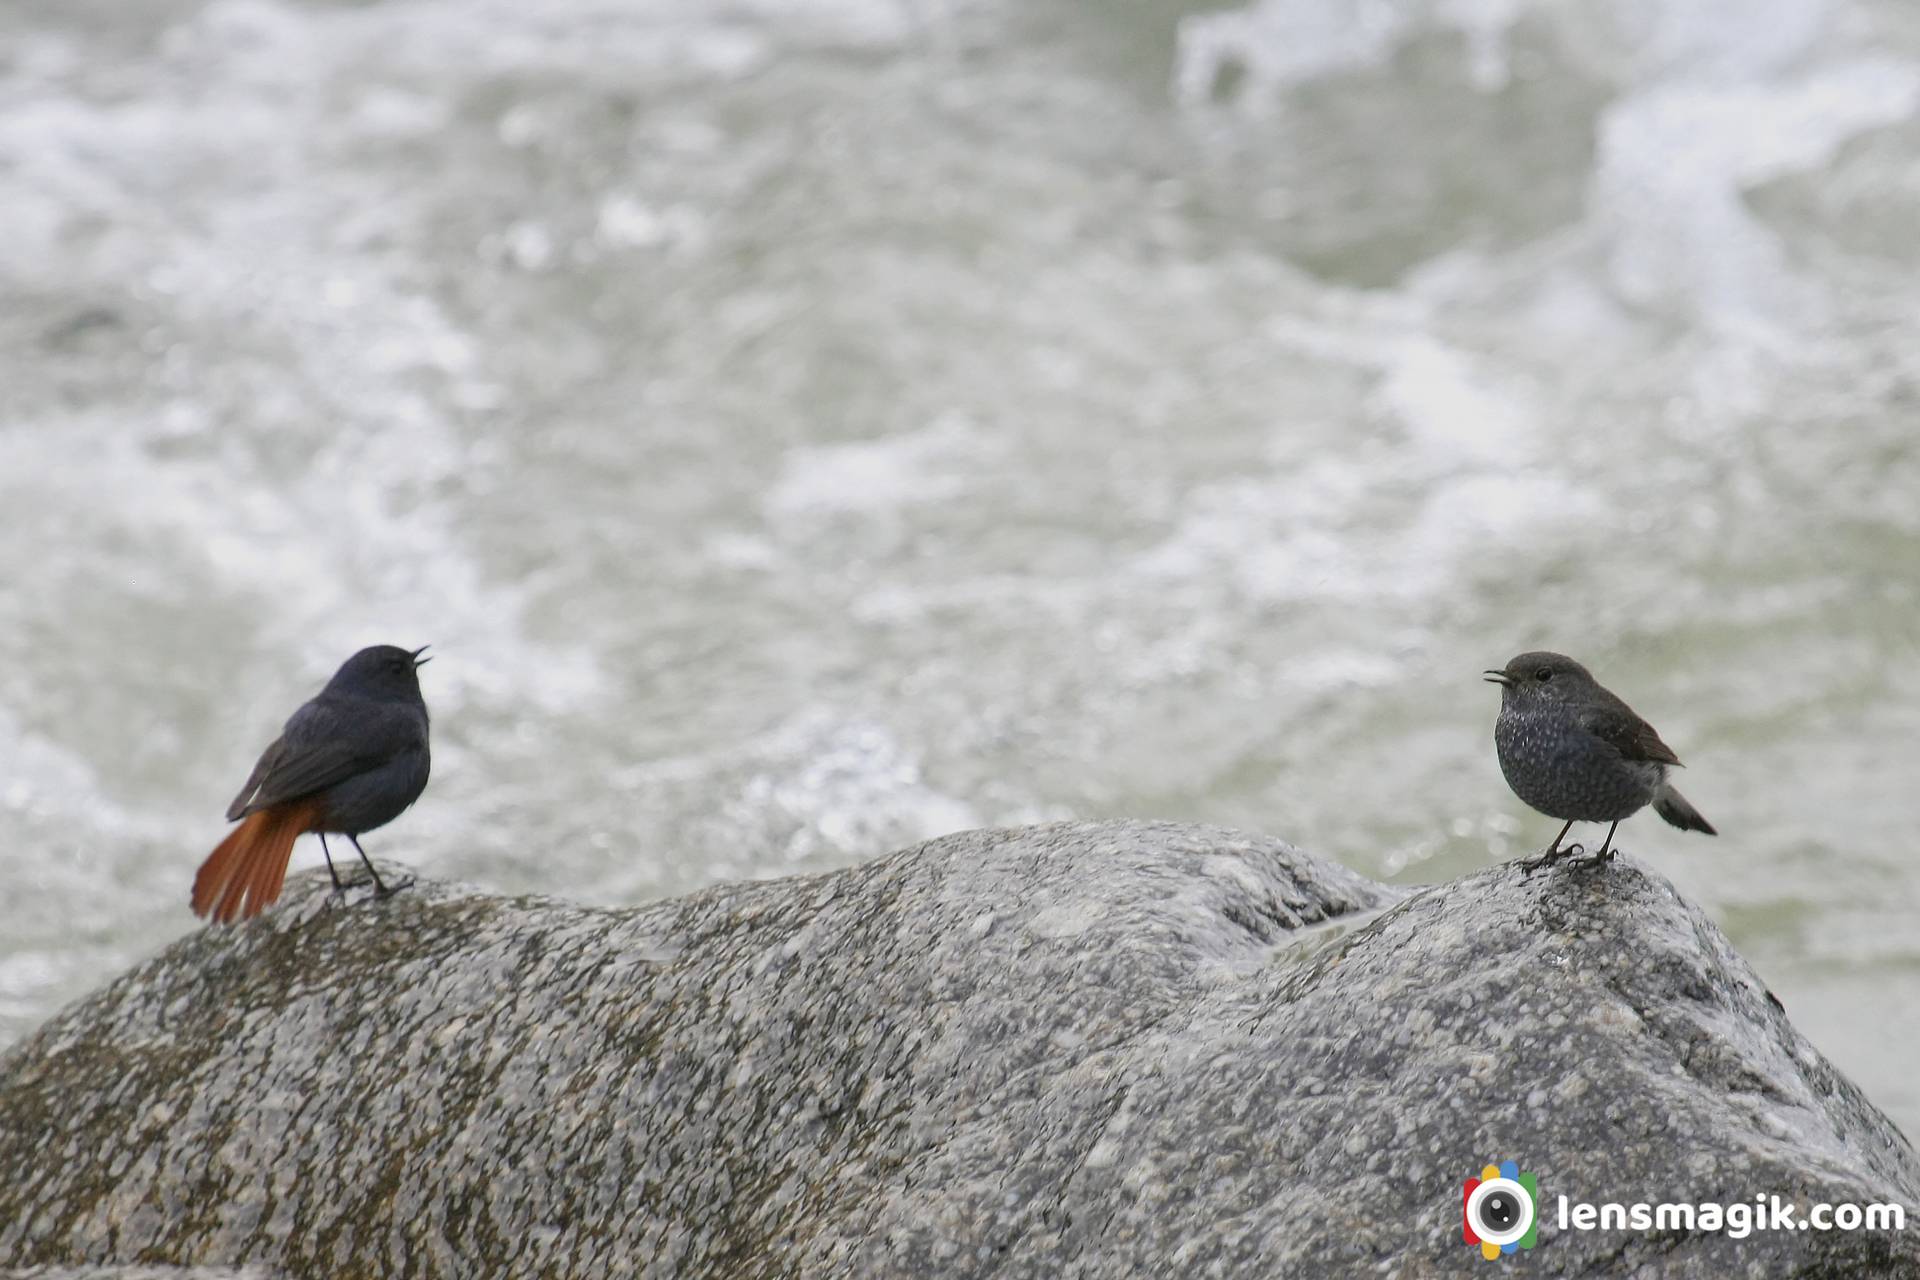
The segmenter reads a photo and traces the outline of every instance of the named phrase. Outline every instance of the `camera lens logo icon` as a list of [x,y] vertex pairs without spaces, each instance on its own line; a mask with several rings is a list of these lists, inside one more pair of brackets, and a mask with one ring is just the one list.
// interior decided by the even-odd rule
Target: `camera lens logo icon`
[[1484,1257],[1489,1260],[1524,1249],[1533,1249],[1537,1240],[1537,1178],[1532,1172],[1521,1172],[1513,1160],[1485,1166],[1478,1177],[1466,1178],[1463,1207],[1463,1232],[1465,1243],[1478,1245]]

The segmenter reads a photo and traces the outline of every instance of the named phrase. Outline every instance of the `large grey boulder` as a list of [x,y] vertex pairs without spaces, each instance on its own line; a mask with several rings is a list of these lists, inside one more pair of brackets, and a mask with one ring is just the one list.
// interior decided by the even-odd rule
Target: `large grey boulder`
[[[825,877],[732,885],[639,909],[606,911],[425,883],[386,901],[328,900],[324,877],[299,877],[281,908],[244,927],[201,930],[62,1014],[0,1061],[0,1264],[230,1264],[301,1276],[1419,1276],[1522,1264],[1530,1274],[1920,1276],[1920,1221],[1910,1232],[1561,1231],[1556,1200],[1636,1202],[1920,1203],[1920,1162],[1902,1135],[1797,1033],[1718,930],[1663,879],[1631,861],[1524,876],[1507,866],[1407,895],[1268,839],[1195,826],[1122,822],[965,833]],[[1461,1238],[1462,1180],[1505,1158],[1538,1175],[1543,1223],[1532,1253],[1491,1265]]]

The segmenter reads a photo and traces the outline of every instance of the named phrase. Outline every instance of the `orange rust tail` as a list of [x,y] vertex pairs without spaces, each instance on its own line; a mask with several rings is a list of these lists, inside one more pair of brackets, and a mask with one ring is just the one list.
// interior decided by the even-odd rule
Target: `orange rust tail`
[[318,811],[315,804],[294,802],[251,813],[214,849],[196,874],[191,900],[193,912],[222,923],[257,915],[279,897],[295,839],[311,828]]

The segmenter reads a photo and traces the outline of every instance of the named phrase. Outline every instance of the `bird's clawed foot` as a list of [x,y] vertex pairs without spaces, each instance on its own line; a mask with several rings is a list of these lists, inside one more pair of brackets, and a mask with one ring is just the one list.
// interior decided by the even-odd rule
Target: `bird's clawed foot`
[[382,880],[376,877],[361,876],[345,881],[337,881],[326,897],[330,904],[336,901],[345,902],[353,891],[372,886],[370,899],[374,901],[384,900],[413,885],[416,880],[411,876],[392,881]]
[[408,876],[390,883],[381,881],[376,877],[374,882],[376,887],[374,896],[376,900],[388,898],[412,886],[415,882],[415,877]]
[[367,855],[355,835],[349,833],[347,837],[354,846],[362,861],[375,888],[375,900],[382,900],[414,884],[414,877],[406,877],[390,886],[382,880],[373,862]]
[[1526,876],[1531,876],[1534,872],[1551,866],[1585,852],[1582,845],[1575,843],[1564,847],[1555,846],[1534,857],[1521,859],[1516,863]]

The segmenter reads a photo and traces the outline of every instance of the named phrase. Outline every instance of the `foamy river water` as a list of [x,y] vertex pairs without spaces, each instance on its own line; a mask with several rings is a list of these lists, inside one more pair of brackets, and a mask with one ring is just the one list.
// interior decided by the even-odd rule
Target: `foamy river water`
[[432,875],[604,904],[634,903],[732,878],[824,870],[960,827],[1081,816],[1147,815],[1251,827],[1402,883],[1446,879],[1542,845],[1557,828],[1508,794],[1490,746],[1497,693],[1478,673],[1529,647],[1569,650],[1649,717],[1688,764],[1683,789],[1723,833],[1713,841],[1636,818],[1621,842],[1705,904],[1811,1037],[1914,1135],[1920,1126],[1920,321],[1920,10],[1902,0],[1266,0],[1241,7],[1048,0],[390,0],[379,2],[16,0],[0,9],[0,1042],[192,927],[185,892],[256,752],[348,652],[365,643],[433,644],[434,780],[419,807],[366,844]]

